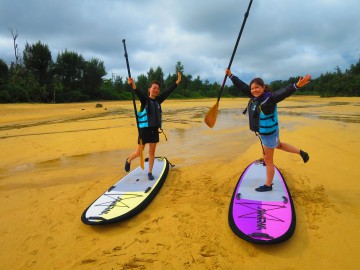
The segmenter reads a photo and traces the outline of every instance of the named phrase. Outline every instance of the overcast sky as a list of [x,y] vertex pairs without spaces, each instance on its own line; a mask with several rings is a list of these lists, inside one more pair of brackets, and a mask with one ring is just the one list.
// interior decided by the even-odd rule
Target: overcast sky
[[[0,0],[0,58],[10,64],[14,59],[13,40],[8,28],[16,30],[19,35],[17,41],[22,55],[26,42],[33,44],[39,41],[49,46],[54,62],[59,53],[66,49],[80,54],[87,60],[97,58],[103,61],[109,78],[114,74],[127,77],[122,40],[126,39],[131,71],[134,78],[145,73],[152,67],[156,69],[159,65],[166,75],[175,72],[175,65],[179,60],[184,66],[186,74],[221,83],[224,76],[224,70],[228,65],[249,1],[244,0],[11,0]],[[255,76],[261,77],[268,83],[275,80],[283,80],[308,73],[316,77],[322,73],[333,72],[337,65],[343,70],[360,60],[360,0],[304,0],[300,1],[282,0],[254,0],[238,48],[232,67],[232,71],[247,82]]]

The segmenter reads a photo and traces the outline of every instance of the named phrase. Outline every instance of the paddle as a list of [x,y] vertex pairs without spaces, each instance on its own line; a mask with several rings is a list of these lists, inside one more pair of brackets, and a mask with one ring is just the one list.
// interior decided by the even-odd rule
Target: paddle
[[[144,170],[144,162],[143,149],[144,147],[142,141],[141,130],[139,127],[139,123],[137,115],[137,111],[135,99],[134,91],[131,86],[131,92],[132,96],[133,104],[135,115],[138,132],[140,147],[140,165],[143,170]],[[124,55],[126,60],[127,69],[128,73],[128,77],[131,78],[131,74],[130,69],[128,57],[126,46],[125,39],[122,40],[123,44],[125,53]]]
[[[212,107],[210,109],[206,115],[204,121],[210,128],[213,128],[215,124],[218,112],[219,101],[223,91],[223,89],[225,85],[227,77],[227,75],[226,74],[223,80],[221,88],[219,92],[216,104]],[[231,57],[228,67],[228,69],[230,69],[237,49],[239,41],[241,36],[251,7],[253,0],[250,0],[246,13],[245,13],[241,28]]]

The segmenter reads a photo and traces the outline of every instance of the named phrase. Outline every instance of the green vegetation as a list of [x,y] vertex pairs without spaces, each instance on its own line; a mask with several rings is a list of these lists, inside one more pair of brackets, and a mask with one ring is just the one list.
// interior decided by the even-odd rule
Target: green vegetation
[[[300,91],[295,92],[298,95],[318,95],[322,97],[327,97],[344,96],[351,97],[360,96],[360,58],[357,63],[352,65],[344,72],[341,71],[339,67],[336,67],[335,72],[331,73],[329,72],[322,74],[317,78],[312,80],[310,84],[306,86]],[[284,86],[288,84],[297,82],[297,77],[292,77],[286,81],[275,81],[270,84],[271,89],[277,89]]]
[[[86,61],[81,54],[66,50],[60,53],[57,57],[56,62],[53,62],[50,50],[47,45],[43,44],[39,41],[35,45],[26,43],[21,62],[16,52],[16,61],[8,67],[4,60],[0,59],[0,103],[31,102],[72,102],[106,100],[128,100],[132,98],[125,78],[118,76],[108,79],[103,79],[106,73],[103,61],[95,58]],[[211,83],[207,80],[203,81],[198,75],[195,79],[190,75],[184,74],[184,66],[178,61],[173,74],[165,76],[161,67],[151,68],[148,72],[137,77],[136,82],[139,89],[146,90],[153,80],[159,81],[164,89],[176,81],[178,71],[182,73],[182,82],[171,96],[173,98],[192,98],[217,97],[220,89],[219,82]],[[343,73],[338,66],[333,73],[328,72],[311,81],[313,82],[296,94],[319,95],[323,97],[338,96],[360,96],[360,58],[357,64],[351,66]],[[238,97],[243,95],[233,85],[224,87],[223,96],[228,97]],[[297,82],[297,77],[292,77],[285,81],[275,81],[270,84],[271,88],[275,90],[288,84]],[[15,45],[16,35],[13,40]]]

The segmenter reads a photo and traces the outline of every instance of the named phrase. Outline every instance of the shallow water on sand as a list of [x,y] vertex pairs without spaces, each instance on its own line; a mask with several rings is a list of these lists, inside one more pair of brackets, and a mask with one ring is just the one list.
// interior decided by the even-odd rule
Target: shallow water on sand
[[[190,109],[172,110],[169,116],[164,119],[164,131],[168,140],[166,141],[164,134],[160,134],[160,142],[157,147],[156,155],[165,156],[171,161],[173,160],[182,163],[175,165],[180,166],[207,161],[215,156],[224,162],[236,156],[257,140],[252,132],[247,132],[247,119],[237,110],[219,110],[216,126],[212,129],[208,128],[204,123],[202,118],[207,108],[203,108],[201,112]],[[54,159],[39,162],[20,164],[14,167],[9,167],[4,171],[0,171],[0,179],[21,174],[25,175],[29,172],[40,175],[47,171],[59,171],[66,170],[70,171],[75,170],[79,171],[94,168],[98,170],[111,167],[123,171],[123,157],[129,155],[132,150],[117,149],[119,150],[97,152],[71,156],[60,156]],[[122,117],[130,117],[131,109],[123,115],[124,111],[114,111],[100,116],[96,115],[85,117],[60,120],[35,122],[27,124],[0,127],[0,138],[4,142],[8,139],[14,139],[19,138],[23,139],[51,135],[60,136],[71,133],[86,132],[97,130],[109,130],[105,132],[112,132],[112,129],[121,127],[121,125],[106,125],[94,128],[82,128],[81,123],[91,121],[99,122],[113,119],[116,123]],[[67,176],[66,180],[61,177],[48,183],[40,182],[36,184],[43,187],[80,181],[86,181],[86,179]],[[79,122],[73,129],[51,131],[51,125],[55,123],[65,124]],[[9,184],[8,188],[20,188],[35,187],[31,180],[28,184]],[[43,127],[49,126],[46,132],[38,132],[28,131],[32,127]],[[176,123],[176,128],[167,128],[169,122]],[[21,134],[10,132],[22,128]],[[234,147],[238,148],[238,151],[228,151]],[[178,115],[183,115],[177,120],[173,120]],[[144,157],[148,156],[146,146]],[[136,145],[134,141],[134,150]]]
[[[203,119],[209,108],[204,106],[194,107],[195,108],[164,109],[164,122],[163,127],[168,140],[161,133],[156,155],[165,156],[170,160],[174,159],[180,162],[182,166],[199,162],[205,162],[214,158],[226,163],[246,150],[252,144],[258,142],[258,138],[248,128],[247,115],[242,115],[243,108],[228,108],[219,110],[216,125],[211,129],[204,124]],[[114,129],[122,127],[121,118],[131,118],[133,113],[131,109],[114,108],[100,114],[96,113],[84,116],[61,119],[44,120],[18,124],[8,124],[0,125],[0,139],[6,144],[6,139],[15,138],[26,138],[35,136],[58,135],[81,132],[88,132],[96,130],[103,130],[110,133]],[[12,174],[25,173],[29,171],[37,171],[56,170],[95,166],[101,168],[102,163],[104,167],[118,167],[122,170],[123,157],[129,155],[129,150],[118,149],[118,150],[98,152],[72,156],[61,156],[55,159],[40,162],[20,164],[0,171],[0,179]],[[296,129],[298,116],[313,119],[339,121],[345,123],[360,123],[360,115],[357,110],[353,112],[338,110],[343,106],[350,106],[359,107],[359,103],[327,101],[325,98],[323,103],[312,104],[304,103],[279,106],[279,114],[281,129]],[[57,124],[65,125],[69,123],[78,123],[74,128],[63,130],[52,130],[50,125]],[[90,128],[81,124],[90,122],[105,123]],[[290,116],[292,121],[281,122],[281,116]],[[34,132],[32,127],[45,127],[42,132]],[[261,154],[261,148],[259,143],[259,157]],[[145,149],[145,157],[148,155]],[[54,181],[51,185],[57,185]],[[21,130],[22,132],[11,132]]]

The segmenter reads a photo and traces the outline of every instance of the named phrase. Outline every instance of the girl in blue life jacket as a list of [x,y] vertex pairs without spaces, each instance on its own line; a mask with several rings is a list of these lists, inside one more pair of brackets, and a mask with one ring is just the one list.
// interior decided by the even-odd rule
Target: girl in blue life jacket
[[[154,162],[156,146],[159,141],[159,128],[161,128],[162,116],[161,103],[174,91],[177,86],[181,81],[181,76],[180,72],[177,72],[178,77],[175,83],[170,86],[166,91],[159,95],[160,91],[160,85],[158,81],[154,81],[148,89],[148,95],[146,95],[137,89],[133,78],[129,78],[128,82],[140,100],[141,104],[139,116],[138,115],[139,122],[139,126],[141,129],[142,140],[144,147],[148,142],[149,146],[149,161],[148,180],[154,180],[152,173]],[[140,142],[138,138],[138,146],[136,150],[126,159],[125,164],[125,171],[129,173],[131,163],[134,159],[140,156]]]
[[266,166],[266,184],[255,189],[256,191],[263,192],[272,190],[272,183],[275,171],[274,168],[273,158],[275,148],[300,155],[305,163],[309,161],[309,154],[287,143],[280,142],[279,137],[279,133],[277,111],[277,103],[292,95],[296,90],[304,86],[310,82],[311,76],[307,75],[303,77],[300,77],[297,83],[289,85],[272,93],[270,89],[261,78],[255,78],[250,82],[250,86],[232,74],[229,68],[225,72],[236,87],[240,89],[245,95],[251,98],[247,108],[249,115],[249,119],[250,129],[255,132],[260,137],[263,147],[264,159]]

